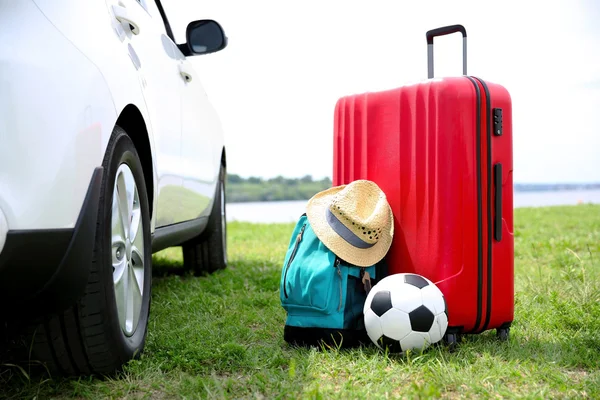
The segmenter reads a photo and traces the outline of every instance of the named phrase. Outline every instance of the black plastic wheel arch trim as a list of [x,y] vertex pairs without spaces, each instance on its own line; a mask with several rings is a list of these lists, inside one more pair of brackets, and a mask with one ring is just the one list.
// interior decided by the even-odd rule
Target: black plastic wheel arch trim
[[72,239],[60,266],[50,282],[42,290],[43,294],[40,298],[54,299],[59,298],[66,287],[71,288],[72,298],[60,306],[66,309],[73,302],[84,294],[85,287],[89,276],[96,236],[96,229],[102,180],[104,171],[103,167],[96,167],[93,173],[90,185],[83,204],[82,211],[75,226]]
[[[102,179],[104,171],[103,167],[95,167],[80,213],[73,229],[15,230],[8,232],[5,247],[0,255],[0,288],[6,285],[11,285],[11,280],[18,279],[22,282],[31,279],[31,286],[23,288],[21,294],[16,290],[0,293],[0,297],[10,300],[1,310],[7,317],[25,310],[29,316],[39,316],[50,312],[59,313],[71,306],[84,294],[90,271],[95,242]],[[45,275],[42,283],[35,275],[36,270]],[[32,251],[31,246],[32,241],[41,247]],[[47,253],[56,254],[51,260],[46,260]],[[34,274],[34,276],[22,276],[26,274]],[[10,280],[4,280],[9,276]]]

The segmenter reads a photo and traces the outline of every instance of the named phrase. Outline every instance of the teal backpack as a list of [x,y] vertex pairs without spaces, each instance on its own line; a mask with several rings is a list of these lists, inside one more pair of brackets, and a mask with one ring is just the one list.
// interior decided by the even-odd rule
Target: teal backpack
[[385,259],[376,265],[365,267],[354,266],[339,258],[324,245],[316,236],[305,214],[303,214],[294,228],[281,272],[280,287],[280,303],[287,313],[284,329],[284,340],[291,344],[305,346],[318,346],[322,343],[338,347],[351,347],[371,342],[364,327],[363,308],[367,293],[373,285],[385,275]]

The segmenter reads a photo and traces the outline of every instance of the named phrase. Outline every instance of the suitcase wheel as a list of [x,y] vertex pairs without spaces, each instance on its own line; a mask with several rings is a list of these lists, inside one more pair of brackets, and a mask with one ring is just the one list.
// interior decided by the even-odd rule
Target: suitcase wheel
[[503,341],[507,341],[509,337],[510,328],[499,328],[496,333],[499,340]]
[[448,346],[450,350],[454,350],[456,348],[458,340],[458,335],[455,333],[449,333],[444,336],[444,340]]

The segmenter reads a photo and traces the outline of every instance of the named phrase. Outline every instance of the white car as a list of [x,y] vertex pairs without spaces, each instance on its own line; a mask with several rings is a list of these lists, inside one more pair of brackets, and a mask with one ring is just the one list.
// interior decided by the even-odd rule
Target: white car
[[187,27],[185,44],[177,44],[160,0],[0,0],[0,320],[10,321],[35,318],[32,359],[45,361],[50,369],[67,375],[112,373],[143,350],[147,331],[151,292],[151,254],[171,246],[183,246],[184,264],[198,275],[227,267],[224,183],[226,167],[224,140],[219,120],[188,58],[225,49],[228,41],[220,25],[212,20],[191,21]]

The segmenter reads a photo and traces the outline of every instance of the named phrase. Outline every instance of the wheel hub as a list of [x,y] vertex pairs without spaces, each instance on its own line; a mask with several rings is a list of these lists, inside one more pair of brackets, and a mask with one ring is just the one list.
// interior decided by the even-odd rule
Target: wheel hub
[[113,251],[112,259],[114,291],[120,326],[125,335],[130,336],[134,334],[138,324],[142,305],[144,282],[144,271],[146,266],[144,262],[144,230],[140,206],[138,189],[131,169],[126,164],[122,164],[117,171],[113,192],[112,211],[111,239]]

